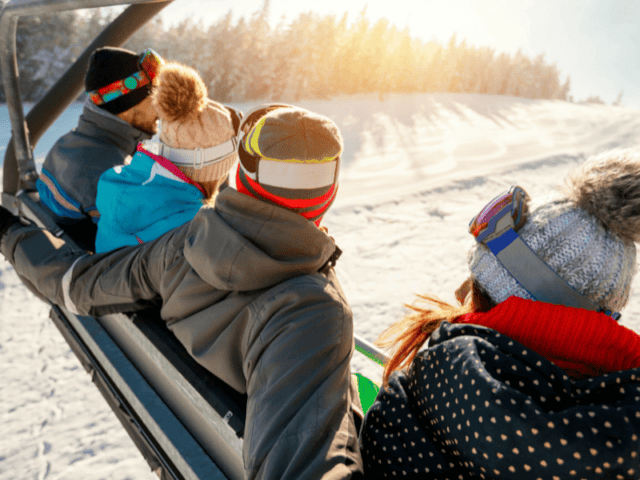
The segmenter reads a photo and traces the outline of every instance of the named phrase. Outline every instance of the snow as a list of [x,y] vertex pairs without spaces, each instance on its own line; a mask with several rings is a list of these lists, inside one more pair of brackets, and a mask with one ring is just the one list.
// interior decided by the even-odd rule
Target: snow
[[[345,143],[338,198],[323,222],[344,252],[338,263],[337,273],[353,310],[356,333],[371,341],[406,311],[403,305],[413,303],[417,293],[431,293],[453,302],[453,291],[468,276],[465,251],[471,240],[467,228],[470,219],[497,194],[514,184],[522,185],[534,198],[546,194],[573,168],[590,155],[615,147],[631,147],[640,142],[640,110],[600,105],[580,105],[557,101],[542,101],[469,94],[391,95],[380,101],[377,96],[357,96],[327,101],[300,102],[301,106],[332,117],[341,128]],[[0,431],[0,479],[156,479],[48,316],[48,308],[23,286],[8,262],[0,260]],[[36,148],[36,158],[41,159],[55,139],[74,126],[81,107],[73,105]],[[640,333],[640,280],[635,281],[630,303],[623,313],[622,324]],[[352,368],[375,380],[380,380],[381,368],[356,352]],[[0,109],[0,125],[9,124],[6,109]],[[244,110],[252,106],[235,104]]]

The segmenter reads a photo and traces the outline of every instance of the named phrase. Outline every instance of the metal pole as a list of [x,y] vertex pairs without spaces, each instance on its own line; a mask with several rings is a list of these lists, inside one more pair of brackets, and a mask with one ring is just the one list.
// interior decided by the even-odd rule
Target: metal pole
[[[13,195],[19,190],[34,190],[37,177],[32,149],[44,132],[56,119],[79,95],[83,88],[83,82],[89,56],[97,48],[104,46],[118,46],[123,44],[141,27],[173,0],[15,0],[4,6],[0,15],[0,63],[3,73],[2,78],[11,121],[13,136],[5,154],[4,165],[3,192]],[[40,14],[73,9],[125,4],[138,3],[130,6],[107,27],[91,44],[41,100],[30,111],[25,120],[19,82],[16,47],[17,20],[19,16]]]
[[373,361],[380,365],[384,367],[390,360],[390,358],[383,351],[379,349],[374,345],[358,335],[354,333],[355,345],[357,351],[363,354]]

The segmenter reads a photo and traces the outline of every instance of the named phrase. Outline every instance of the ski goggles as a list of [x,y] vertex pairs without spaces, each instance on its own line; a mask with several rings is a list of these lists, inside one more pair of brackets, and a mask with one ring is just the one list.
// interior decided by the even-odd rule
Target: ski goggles
[[182,149],[170,147],[164,143],[160,143],[159,150],[159,155],[170,160],[174,164],[180,166],[187,166],[196,169],[201,169],[212,165],[218,163],[238,151],[238,133],[243,116],[243,112],[227,105],[223,105],[230,115],[235,134],[231,139],[221,144],[206,148]]
[[496,197],[483,208],[470,222],[469,231],[479,243],[486,245],[510,274],[534,299],[542,302],[601,312],[619,321],[621,315],[598,305],[575,290],[538,256],[522,239],[516,232],[525,222],[527,193],[520,186],[512,186],[509,190]]
[[138,62],[140,70],[134,73],[127,78],[118,80],[108,85],[86,93],[93,103],[98,106],[114,100],[135,90],[152,83],[157,74],[159,67],[164,64],[164,60],[154,50],[149,48],[140,54]]

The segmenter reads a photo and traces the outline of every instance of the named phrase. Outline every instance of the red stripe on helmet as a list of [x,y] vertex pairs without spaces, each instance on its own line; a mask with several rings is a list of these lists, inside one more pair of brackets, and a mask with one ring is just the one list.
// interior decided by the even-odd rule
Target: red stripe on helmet
[[[312,207],[325,202],[335,195],[336,184],[333,184],[328,192],[318,197],[307,199],[290,199],[274,195],[266,190],[256,182],[246,175],[244,175],[249,185],[261,196],[286,208],[297,208],[295,209]],[[239,175],[240,164],[238,167],[238,171],[237,175]]]
[[[263,198],[274,203],[279,206],[291,210],[309,220],[312,220],[318,227],[324,214],[331,204],[337,190],[337,184],[332,185],[331,189],[325,194],[319,197],[312,199],[289,199],[277,196],[268,192],[257,183],[251,179],[246,175],[240,177],[240,164],[236,173],[236,188],[239,192],[257,199]],[[301,209],[319,205],[317,209],[310,211],[298,211]],[[250,187],[255,190],[256,195],[244,185],[243,180],[246,180]]]

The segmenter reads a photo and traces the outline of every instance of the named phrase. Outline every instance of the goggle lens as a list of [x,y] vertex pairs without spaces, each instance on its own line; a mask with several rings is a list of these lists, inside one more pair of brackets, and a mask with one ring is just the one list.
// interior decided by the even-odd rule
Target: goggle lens
[[520,228],[524,222],[523,209],[525,201],[528,197],[527,193],[520,187],[514,186],[508,191],[496,197],[486,206],[481,211],[471,222],[469,228],[470,233],[478,239],[478,237],[484,238],[494,232],[486,229],[495,229],[496,221],[507,213],[511,214],[514,224],[514,230]]
[[139,63],[140,68],[144,71],[151,81],[153,81],[157,74],[159,67],[164,64],[164,61],[160,55],[152,49],[148,49],[142,53],[140,58]]

